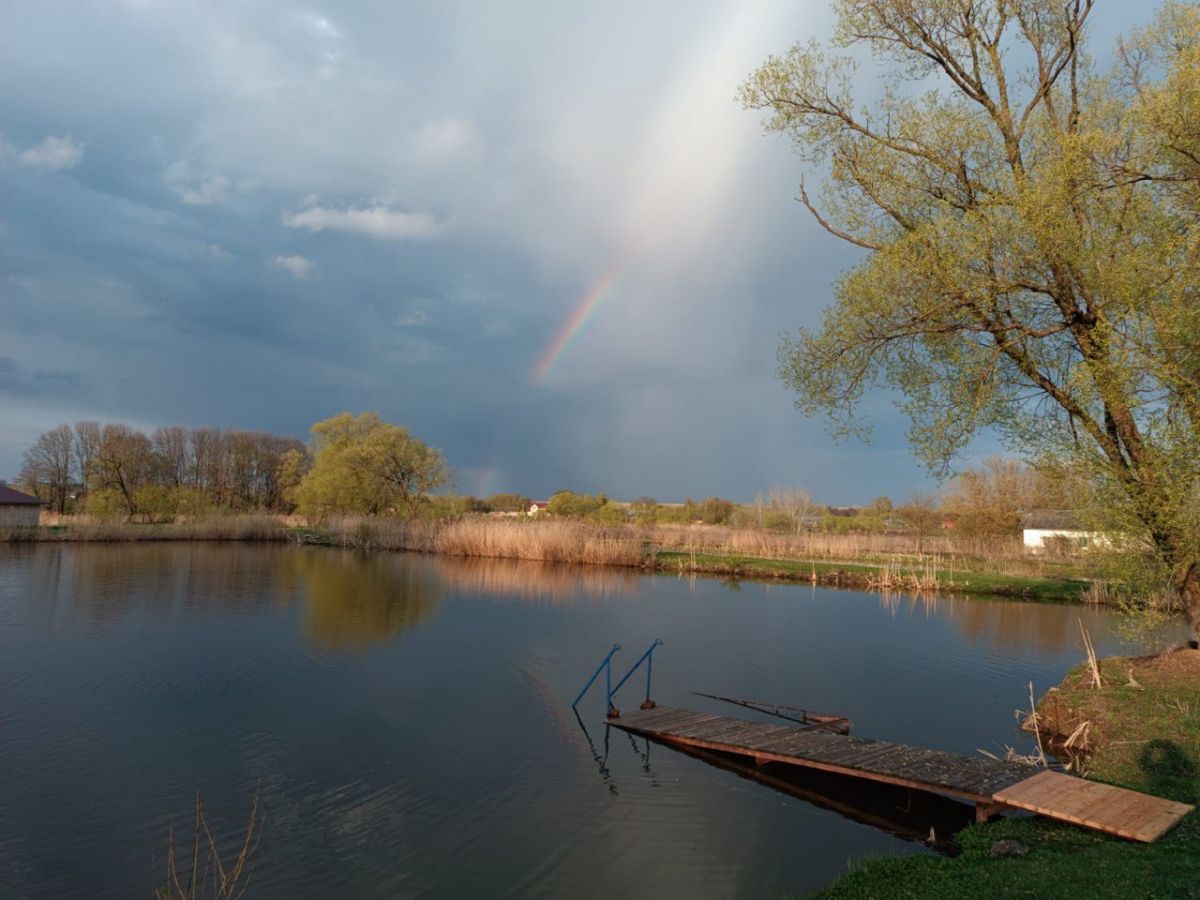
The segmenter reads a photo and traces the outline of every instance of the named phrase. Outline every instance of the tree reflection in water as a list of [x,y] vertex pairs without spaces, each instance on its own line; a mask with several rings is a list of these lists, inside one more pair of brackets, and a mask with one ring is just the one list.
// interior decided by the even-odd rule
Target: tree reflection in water
[[292,571],[306,598],[304,621],[305,633],[316,645],[325,649],[358,651],[401,634],[431,619],[441,598],[441,588],[435,576],[403,555],[387,553],[367,554],[357,551],[329,550],[317,553],[300,553],[288,555]]

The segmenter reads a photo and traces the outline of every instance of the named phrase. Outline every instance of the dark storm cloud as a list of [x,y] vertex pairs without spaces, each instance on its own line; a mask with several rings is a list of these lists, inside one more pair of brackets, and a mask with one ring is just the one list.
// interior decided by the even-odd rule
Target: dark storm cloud
[[[460,490],[544,493],[565,486],[665,499],[718,493],[744,499],[772,482],[802,483],[830,501],[904,492],[923,478],[904,452],[903,423],[885,400],[876,405],[877,442],[870,450],[833,448],[820,423],[801,420],[773,373],[779,335],[818,318],[833,282],[855,257],[814,226],[791,200],[800,172],[785,143],[761,137],[759,121],[731,101],[736,86],[768,53],[829,30],[827,3],[690,4],[686,16],[671,4],[429,4],[115,0],[93,3],[19,0],[0,11],[0,81],[9,86],[0,115],[0,471],[12,475],[33,433],[56,421],[81,417],[266,428],[303,435],[312,422],[343,409],[376,409],[443,449],[459,471]],[[574,308],[602,280],[612,285],[542,380],[532,370]]]
[[77,372],[37,369],[28,370],[18,365],[14,359],[7,357],[0,357],[0,393],[16,396],[37,397],[77,395],[84,388],[84,380],[81,374]]

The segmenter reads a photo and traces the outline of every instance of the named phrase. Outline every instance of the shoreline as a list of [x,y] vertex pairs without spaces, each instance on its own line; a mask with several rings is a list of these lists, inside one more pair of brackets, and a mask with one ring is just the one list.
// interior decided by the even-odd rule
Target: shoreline
[[677,575],[702,575],[727,579],[800,583],[877,592],[968,595],[1033,602],[1084,604],[1093,582],[1079,576],[998,574],[954,567],[938,556],[922,559],[900,554],[884,561],[779,558],[717,549],[664,548],[641,532],[619,528],[599,529],[574,524],[469,522],[465,527],[479,533],[454,535],[456,523],[353,520],[320,527],[294,525],[273,516],[231,516],[171,524],[98,523],[40,526],[36,529],[0,529],[0,543],[113,543],[209,541],[285,543],[376,551],[385,550],[464,558],[489,558],[614,567]]

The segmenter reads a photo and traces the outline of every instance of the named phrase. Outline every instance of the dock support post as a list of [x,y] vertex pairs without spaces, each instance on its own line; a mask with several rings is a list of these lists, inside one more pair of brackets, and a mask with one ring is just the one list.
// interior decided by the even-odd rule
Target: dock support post
[[976,803],[976,822],[982,824],[987,822],[993,817],[1001,812],[1006,808],[1005,804],[996,802],[988,803],[980,801]]

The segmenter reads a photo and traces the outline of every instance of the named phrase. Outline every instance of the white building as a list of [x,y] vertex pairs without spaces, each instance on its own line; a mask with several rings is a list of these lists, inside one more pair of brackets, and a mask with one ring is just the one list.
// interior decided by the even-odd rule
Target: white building
[[1082,527],[1075,513],[1061,510],[1026,511],[1022,516],[1022,536],[1024,548],[1036,554],[1051,549],[1073,549],[1080,550],[1096,546],[1107,546],[1110,542],[1108,536],[1099,532],[1088,531]]

